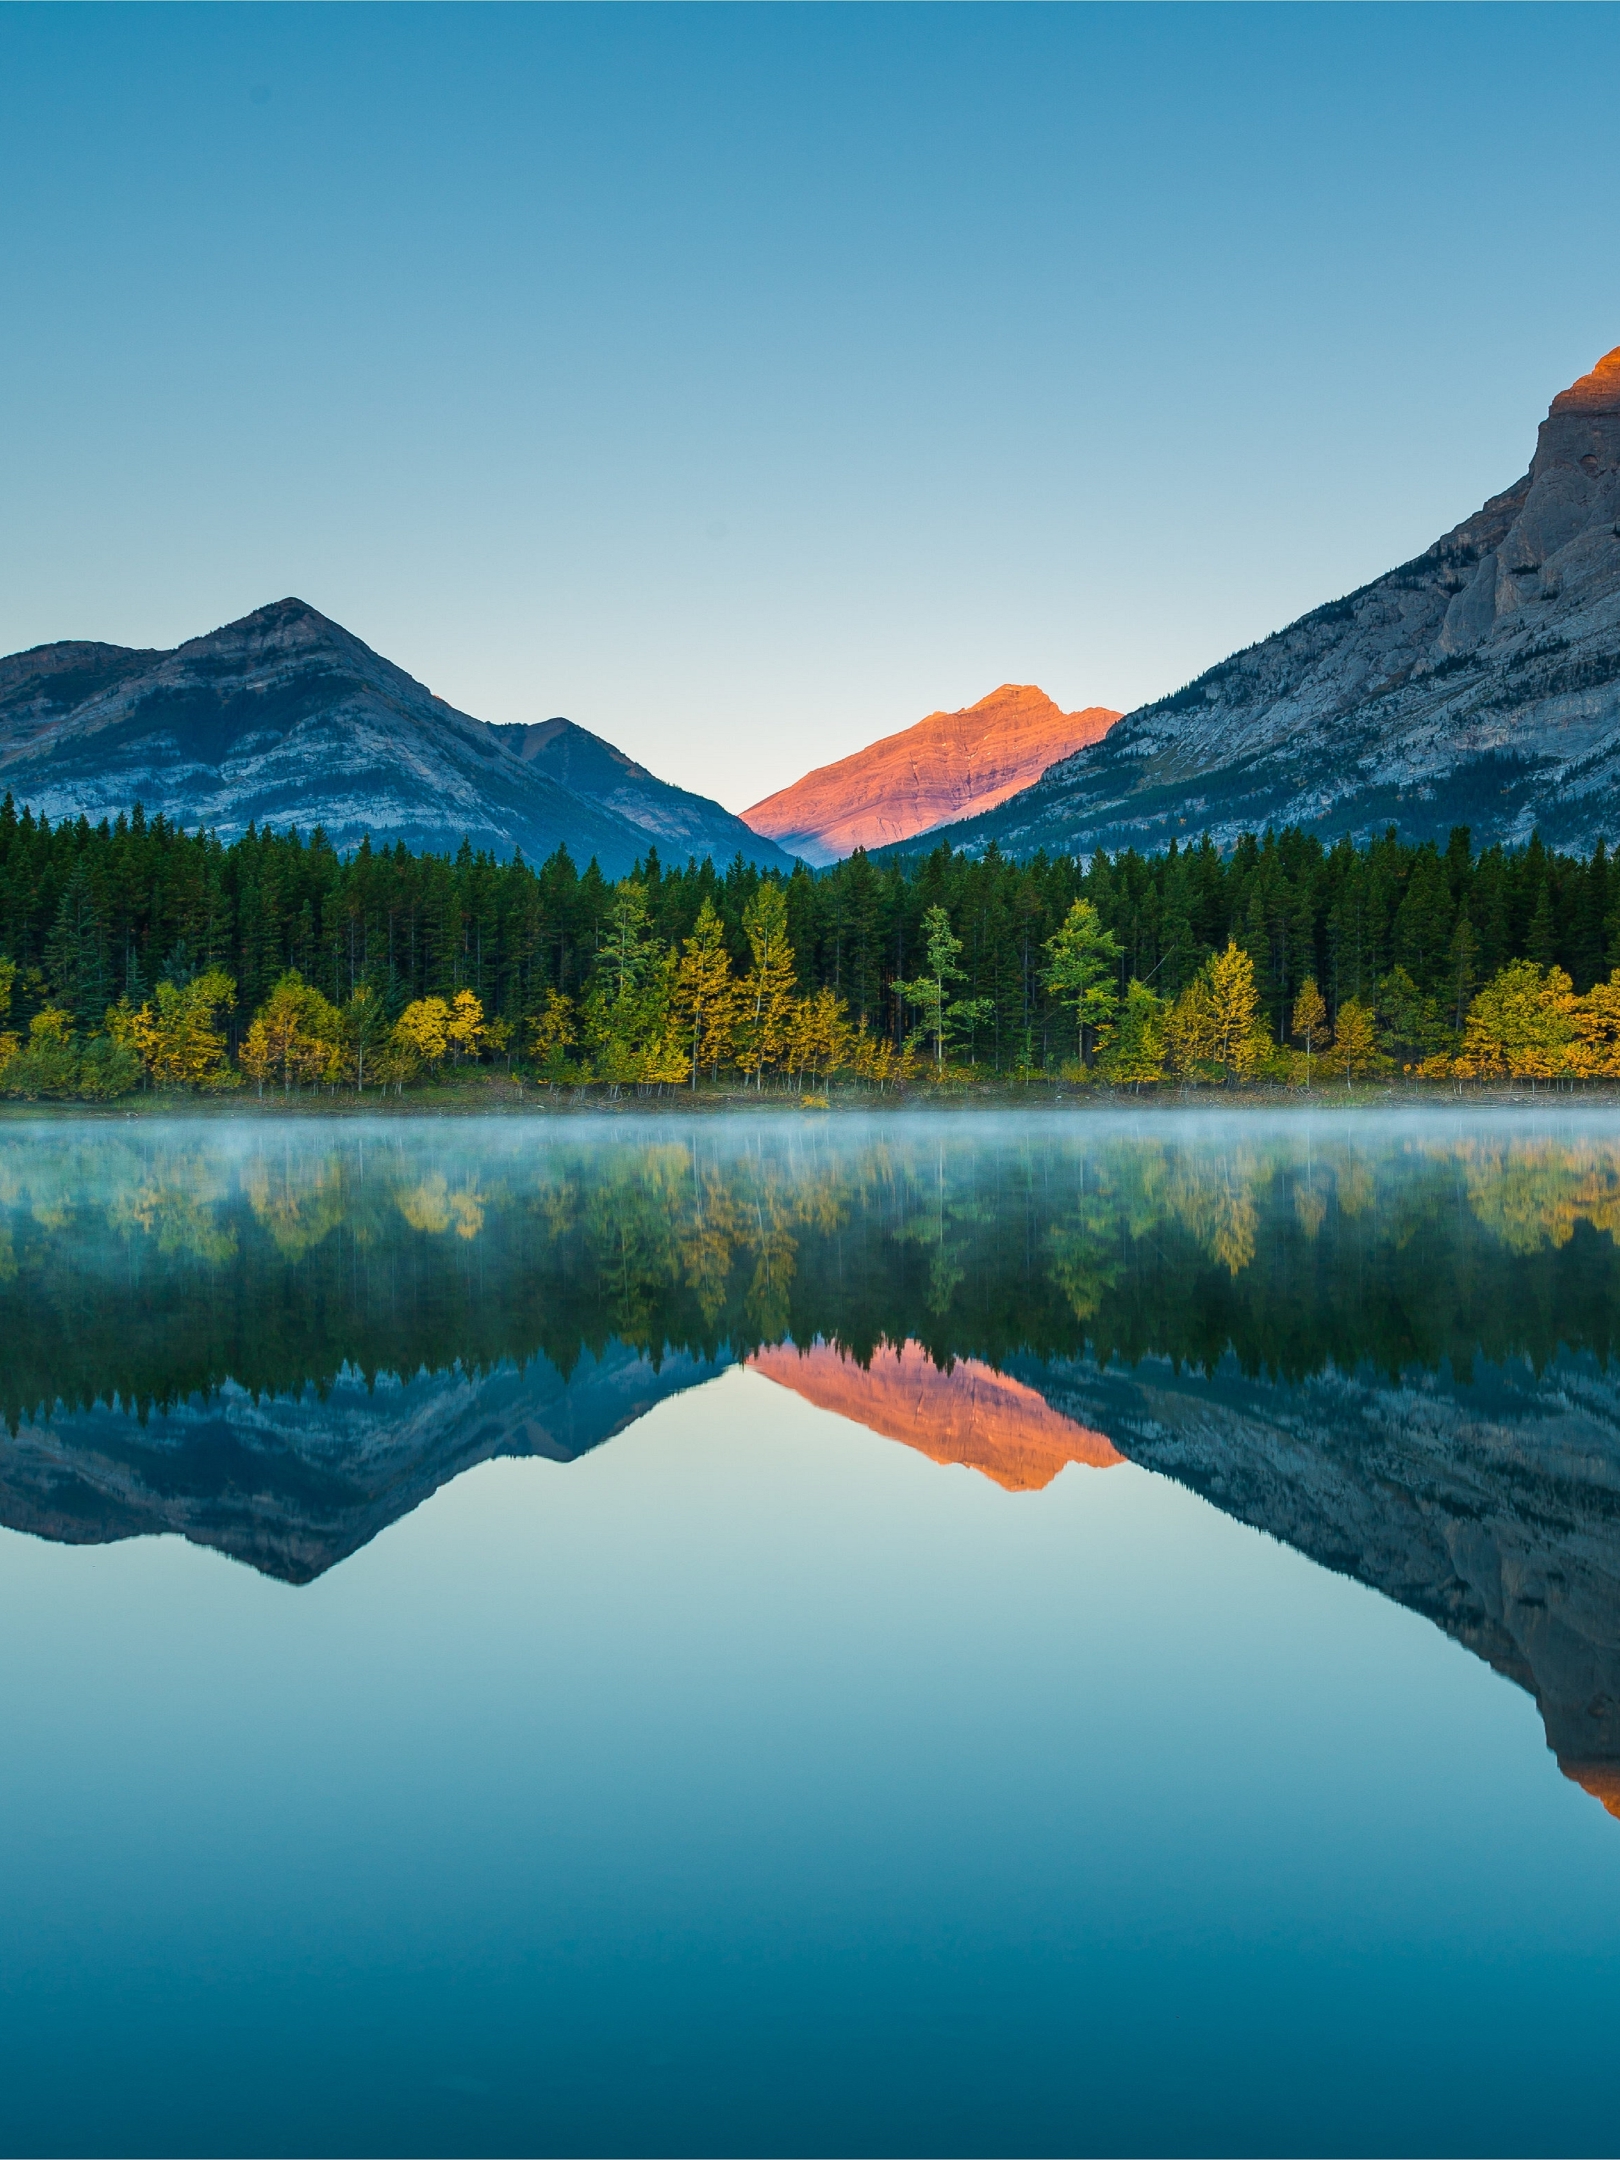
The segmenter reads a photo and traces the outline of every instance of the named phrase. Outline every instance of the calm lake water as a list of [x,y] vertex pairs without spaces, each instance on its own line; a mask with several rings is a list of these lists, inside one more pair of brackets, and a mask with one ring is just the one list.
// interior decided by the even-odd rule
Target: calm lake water
[[0,2143],[10,2153],[1612,2153],[1620,2136],[1620,1120],[1187,1116],[1122,1117],[4,1124],[0,1138]]

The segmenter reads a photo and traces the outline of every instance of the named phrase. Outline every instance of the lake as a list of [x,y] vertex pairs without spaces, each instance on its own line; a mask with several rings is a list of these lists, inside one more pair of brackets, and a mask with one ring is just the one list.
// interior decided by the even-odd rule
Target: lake
[[37,2154],[1610,2153],[1620,1967],[1620,1123],[1596,1112],[1472,1116],[1119,1115],[8,1122],[0,1148],[0,2149]]

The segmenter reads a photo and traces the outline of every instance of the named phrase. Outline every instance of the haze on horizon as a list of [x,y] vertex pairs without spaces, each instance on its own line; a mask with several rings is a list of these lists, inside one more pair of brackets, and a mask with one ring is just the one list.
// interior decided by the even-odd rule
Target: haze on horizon
[[568,714],[671,780],[739,808],[933,711],[970,704],[1004,681],[1037,683],[1064,708],[1135,705],[1418,551],[1525,469],[1548,401],[1620,339],[1620,280],[1607,239],[1620,119],[1571,87],[1613,76],[1620,14],[1590,9],[363,9],[359,10],[0,9],[0,258],[13,313],[0,364],[10,435],[0,549],[0,652],[72,636],[165,647],[296,592],[465,710],[495,722]]

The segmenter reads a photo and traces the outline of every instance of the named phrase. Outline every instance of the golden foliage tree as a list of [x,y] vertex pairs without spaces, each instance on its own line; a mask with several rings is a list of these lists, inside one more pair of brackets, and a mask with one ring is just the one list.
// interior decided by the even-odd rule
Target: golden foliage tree
[[556,988],[547,992],[544,1005],[529,1021],[529,1051],[535,1065],[544,1076],[560,1077],[566,1064],[567,1053],[577,1039],[573,1002]]
[[305,983],[297,970],[284,973],[251,1023],[238,1055],[238,1064],[261,1092],[268,1077],[278,1077],[285,1092],[296,1085],[337,1077],[342,1055],[343,1023],[340,1013],[320,991]]
[[1241,1080],[1250,1076],[1271,1047],[1260,1018],[1260,1003],[1251,956],[1230,939],[1224,951],[1213,955],[1177,999],[1165,1021],[1167,1047],[1173,1068],[1182,1075]]
[[796,985],[795,955],[788,940],[786,897],[777,882],[764,881],[744,910],[743,923],[753,962],[741,984],[734,1036],[734,1059],[740,1070],[761,1088],[765,1069],[779,1065],[784,1052]]
[[448,1053],[450,1044],[451,1009],[443,998],[434,996],[410,1002],[405,1008],[393,1028],[393,1044],[419,1066],[435,1069]]
[[723,924],[710,899],[705,896],[691,936],[685,940],[676,976],[671,1006],[690,1062],[692,1087],[696,1088],[700,1068],[707,1068],[713,1076],[730,1053],[739,1004],[739,990],[724,941]]
[[1571,1069],[1571,1051],[1578,1038],[1578,1007],[1570,977],[1555,965],[1544,970],[1532,960],[1515,960],[1500,970],[1475,996],[1468,1010],[1462,1046],[1452,1066],[1458,1078],[1488,1079],[1498,1077],[1552,1079]]
[[1315,1038],[1324,1030],[1327,1020],[1327,1009],[1314,976],[1307,976],[1302,983],[1294,1003],[1291,1019],[1291,1031],[1295,1037],[1303,1039],[1305,1046],[1306,1070],[1306,1087],[1310,1085],[1312,1060]]
[[1379,1047],[1373,1013],[1359,1001],[1350,999],[1339,1007],[1331,1046],[1321,1060],[1323,1073],[1345,1078],[1347,1089],[1357,1079],[1389,1071],[1392,1061]]
[[236,984],[223,970],[213,966],[181,986],[167,980],[158,984],[153,999],[128,1018],[128,1037],[156,1084],[200,1091],[233,1086],[237,1077],[226,1064],[226,1039],[218,1017],[235,1006]]
[[458,1065],[464,1057],[476,1057],[483,1045],[486,1033],[486,1021],[482,1002],[471,989],[464,988],[456,992],[450,1005],[445,1028],[446,1038],[455,1061]]

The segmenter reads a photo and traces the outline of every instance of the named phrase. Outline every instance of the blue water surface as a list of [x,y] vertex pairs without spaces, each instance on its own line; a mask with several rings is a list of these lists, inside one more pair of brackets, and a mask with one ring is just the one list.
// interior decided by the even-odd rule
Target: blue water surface
[[87,1545],[0,1531],[0,2144],[7,2153],[1593,2153],[1613,2151],[1620,2000],[1620,1822],[1556,1768],[1533,1698],[1432,1623],[1136,1463],[1066,1467],[1044,1490],[1016,1491],[878,1436],[734,1364],[672,1394],[579,1460],[484,1460],[313,1581],[293,1585],[170,1535]]

